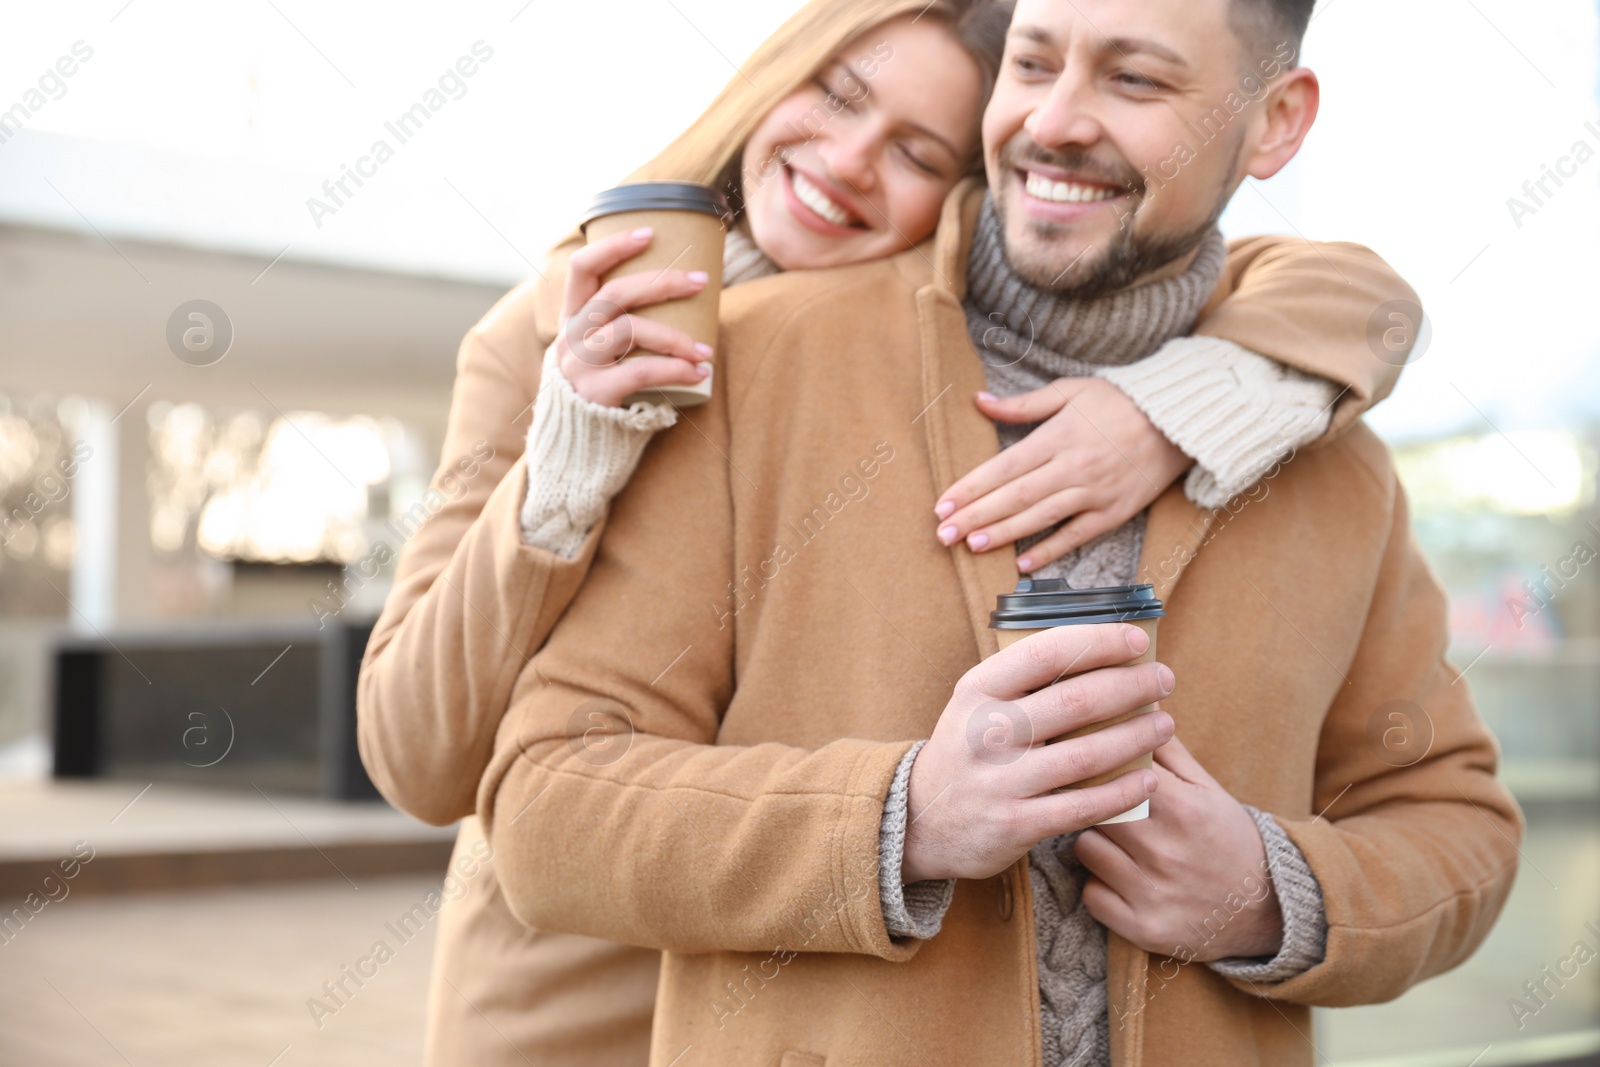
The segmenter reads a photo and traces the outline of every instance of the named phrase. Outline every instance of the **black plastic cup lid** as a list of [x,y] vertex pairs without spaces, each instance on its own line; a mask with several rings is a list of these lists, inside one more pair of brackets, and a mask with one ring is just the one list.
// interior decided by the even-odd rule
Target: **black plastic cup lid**
[[596,218],[625,212],[651,210],[676,210],[698,212],[726,219],[729,213],[728,205],[722,195],[712,187],[696,183],[680,181],[647,181],[621,185],[597,194],[580,221],[580,230]]
[[998,597],[997,609],[991,615],[991,629],[1040,629],[1063,625],[1121,622],[1164,617],[1163,603],[1155,596],[1152,584],[1142,584],[1075,590],[1063,579],[1025,579],[1020,580],[1015,591]]

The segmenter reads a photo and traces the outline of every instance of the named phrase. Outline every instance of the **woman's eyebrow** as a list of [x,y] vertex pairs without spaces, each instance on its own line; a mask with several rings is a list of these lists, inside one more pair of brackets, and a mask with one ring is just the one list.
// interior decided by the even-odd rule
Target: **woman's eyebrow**
[[[953,159],[960,160],[963,156],[947,138],[921,123],[909,119],[903,121],[901,125],[933,141],[946,150]],[[852,101],[858,104],[870,98],[870,79],[850,63],[842,61],[835,64],[863,85],[868,87],[868,91],[858,100]]]

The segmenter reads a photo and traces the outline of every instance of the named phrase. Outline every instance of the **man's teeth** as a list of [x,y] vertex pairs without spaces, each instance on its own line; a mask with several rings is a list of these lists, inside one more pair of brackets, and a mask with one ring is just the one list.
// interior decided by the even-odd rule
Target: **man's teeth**
[[1110,188],[1055,181],[1028,171],[1024,185],[1028,194],[1038,199],[1054,202],[1095,202],[1105,200],[1119,195],[1119,190]]
[[851,217],[820,189],[808,180],[797,170],[791,170],[791,183],[797,198],[808,208],[826,220],[840,226],[850,225]]

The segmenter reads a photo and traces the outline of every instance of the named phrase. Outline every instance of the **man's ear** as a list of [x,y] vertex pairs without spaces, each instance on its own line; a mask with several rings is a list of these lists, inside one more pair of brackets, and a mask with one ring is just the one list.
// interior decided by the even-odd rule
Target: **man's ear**
[[1268,94],[1255,118],[1245,161],[1245,173],[1258,179],[1270,178],[1286,165],[1298,152],[1317,115],[1320,101],[1320,84],[1314,72],[1305,68],[1293,68],[1284,73]]

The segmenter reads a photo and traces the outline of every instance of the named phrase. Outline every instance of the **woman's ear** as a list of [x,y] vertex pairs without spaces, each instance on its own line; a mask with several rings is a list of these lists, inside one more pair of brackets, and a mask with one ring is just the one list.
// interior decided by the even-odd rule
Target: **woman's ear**
[[1320,84],[1314,72],[1305,68],[1295,68],[1285,72],[1269,92],[1257,116],[1245,163],[1245,172],[1256,179],[1270,178],[1285,166],[1299,150],[1316,117],[1320,101]]

